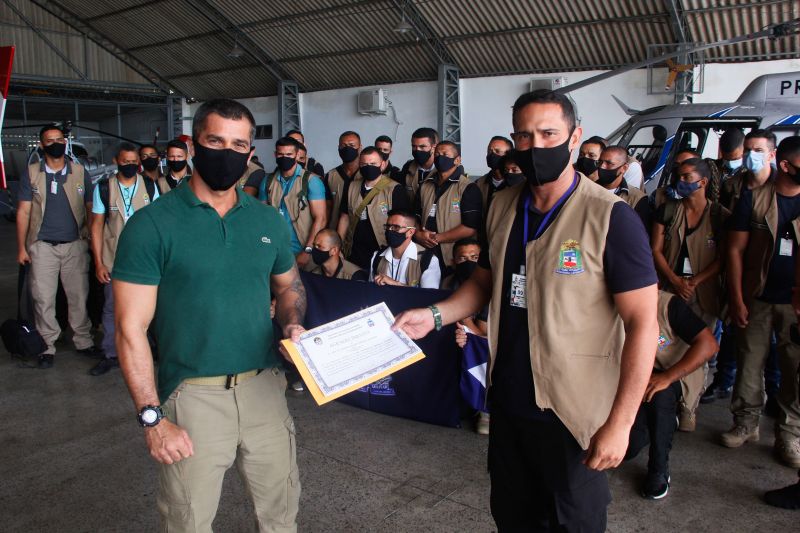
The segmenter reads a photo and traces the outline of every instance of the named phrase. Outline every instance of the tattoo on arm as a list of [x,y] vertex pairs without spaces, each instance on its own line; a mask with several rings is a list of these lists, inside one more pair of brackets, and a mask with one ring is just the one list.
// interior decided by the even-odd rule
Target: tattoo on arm
[[295,319],[295,323],[302,324],[305,317],[307,306],[307,300],[305,288],[300,278],[296,265],[293,272],[295,276],[289,289],[293,293],[296,295],[294,305],[294,309],[296,314]]
[[281,283],[280,291],[276,291],[277,304],[276,307],[276,317],[282,328],[289,324],[301,324],[304,322],[307,305],[306,292],[299,274],[296,264],[288,273],[290,279],[287,284]]

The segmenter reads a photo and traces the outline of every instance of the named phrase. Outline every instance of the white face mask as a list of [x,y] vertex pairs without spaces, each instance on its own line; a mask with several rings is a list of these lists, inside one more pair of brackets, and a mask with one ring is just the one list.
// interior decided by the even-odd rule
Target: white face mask
[[725,166],[731,170],[736,170],[742,166],[742,158],[741,158],[733,160],[729,160],[725,162]]

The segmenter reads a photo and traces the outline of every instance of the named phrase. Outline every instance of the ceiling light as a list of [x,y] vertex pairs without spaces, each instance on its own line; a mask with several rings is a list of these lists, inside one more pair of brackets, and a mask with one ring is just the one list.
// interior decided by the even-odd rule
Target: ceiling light
[[238,45],[238,41],[235,41],[233,46],[229,53],[227,55],[228,58],[236,58],[234,59],[241,58],[244,54],[244,50]]
[[395,32],[403,34],[408,33],[413,31],[413,28],[409,22],[405,18],[404,13],[401,20],[393,30]]

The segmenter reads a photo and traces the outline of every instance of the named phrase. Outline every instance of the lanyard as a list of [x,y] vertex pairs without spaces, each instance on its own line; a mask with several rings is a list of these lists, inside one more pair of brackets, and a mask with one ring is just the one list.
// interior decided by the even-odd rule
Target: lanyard
[[[550,219],[575,189],[578,182],[578,175],[576,171],[571,187],[561,196],[554,206],[549,209],[542,220],[534,236],[534,240],[539,238],[546,228]],[[523,241],[523,254],[527,247],[528,239],[529,210],[532,198],[532,194],[528,191],[524,206],[524,218]]]
[[[132,207],[133,197],[135,196],[138,185],[138,176],[137,179],[133,186],[133,188],[129,198],[127,202],[125,200],[125,195],[122,187],[119,181],[117,181],[118,186],[121,198],[122,198],[123,204],[125,211],[124,217],[126,221],[131,216],[132,212]],[[126,187],[125,190],[129,190]]]

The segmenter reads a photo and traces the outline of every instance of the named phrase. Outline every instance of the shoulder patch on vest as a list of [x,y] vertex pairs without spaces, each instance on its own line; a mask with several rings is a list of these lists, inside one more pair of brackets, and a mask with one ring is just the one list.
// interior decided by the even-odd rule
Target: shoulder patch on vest
[[383,216],[387,216],[389,211],[389,206],[388,202],[384,201],[381,201],[379,205],[380,210]]
[[453,213],[460,213],[460,198],[456,195],[451,201],[451,209]]
[[77,191],[79,195],[84,196],[85,191],[83,186],[82,184],[78,184],[77,187]]
[[662,351],[672,344],[672,341],[662,334],[660,334],[658,338],[658,345],[657,347],[658,351]]
[[559,274],[573,275],[580,274],[584,272],[582,261],[582,256],[579,243],[575,240],[570,239],[562,242],[559,253],[558,266],[555,272]]

